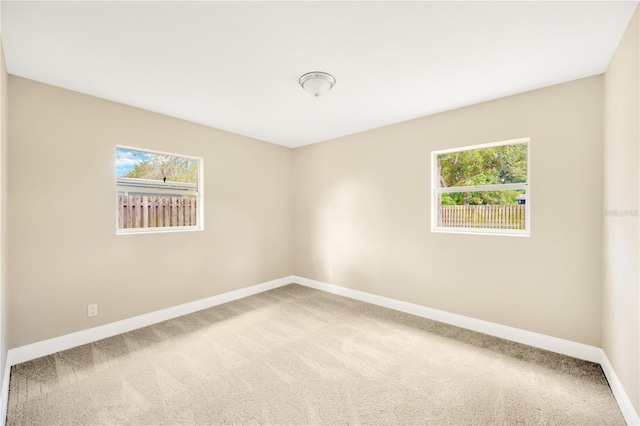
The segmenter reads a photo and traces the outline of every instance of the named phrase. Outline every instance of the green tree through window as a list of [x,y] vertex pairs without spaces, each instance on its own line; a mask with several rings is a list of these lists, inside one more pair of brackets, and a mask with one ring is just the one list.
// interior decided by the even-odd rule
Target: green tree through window
[[[437,156],[439,184],[441,188],[493,185],[527,182],[527,144],[522,144],[498,146],[487,148],[441,154]],[[515,190],[487,191],[442,193],[441,205],[472,205],[495,204],[502,205],[515,204],[522,191]]]
[[432,152],[432,231],[437,232],[451,232],[529,235],[530,212],[529,173],[529,138],[493,143]]

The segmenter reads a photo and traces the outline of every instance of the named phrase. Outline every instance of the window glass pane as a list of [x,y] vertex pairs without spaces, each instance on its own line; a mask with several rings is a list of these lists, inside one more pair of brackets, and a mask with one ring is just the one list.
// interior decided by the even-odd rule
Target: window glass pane
[[134,148],[116,147],[116,177],[117,233],[126,234],[164,231],[191,230],[201,230],[203,221],[202,212],[202,182],[198,182],[202,167],[202,159],[166,153],[149,151]]
[[524,230],[526,222],[526,207],[527,199],[525,190],[508,190],[506,191],[481,191],[450,193],[445,193],[438,196],[437,214],[439,227],[450,228],[475,228],[509,230]]
[[155,181],[159,187],[165,187],[174,183],[181,183],[194,184],[197,188],[198,178],[198,160],[194,159],[165,154],[142,151],[118,147],[116,150],[116,174],[117,178],[125,178],[128,184],[132,184],[131,179],[140,179],[139,183],[145,186],[152,186]]
[[437,165],[438,169],[437,186],[441,188],[452,187],[488,185],[516,183],[527,183],[527,143],[489,147],[441,154],[437,155]]

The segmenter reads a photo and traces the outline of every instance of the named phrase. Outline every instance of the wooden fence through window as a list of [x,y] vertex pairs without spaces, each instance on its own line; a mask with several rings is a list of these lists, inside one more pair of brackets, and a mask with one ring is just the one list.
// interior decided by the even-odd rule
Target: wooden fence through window
[[442,205],[439,226],[444,227],[467,228],[508,229],[512,229],[521,230],[525,229],[525,205]]
[[184,197],[176,196],[151,195],[135,194],[128,195],[118,194],[118,229],[135,228],[164,227],[187,226],[195,226],[197,223],[197,197],[189,196]]

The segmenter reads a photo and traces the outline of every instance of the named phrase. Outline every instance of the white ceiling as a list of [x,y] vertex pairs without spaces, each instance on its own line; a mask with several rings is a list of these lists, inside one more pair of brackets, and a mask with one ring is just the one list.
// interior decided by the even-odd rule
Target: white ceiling
[[[88,1],[60,2],[2,1],[2,35],[8,73],[291,147],[300,146],[604,72],[638,2],[274,2],[100,2]],[[315,99],[299,88],[298,79],[303,73],[319,70],[331,73],[338,82],[329,94]]]

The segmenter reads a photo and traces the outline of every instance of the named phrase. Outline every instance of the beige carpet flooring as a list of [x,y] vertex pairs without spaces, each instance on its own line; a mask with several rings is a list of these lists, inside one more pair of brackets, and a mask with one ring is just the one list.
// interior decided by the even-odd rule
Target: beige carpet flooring
[[216,425],[360,425],[625,425],[600,366],[296,285],[291,285],[15,366],[11,370],[7,425],[166,425],[183,424]]

